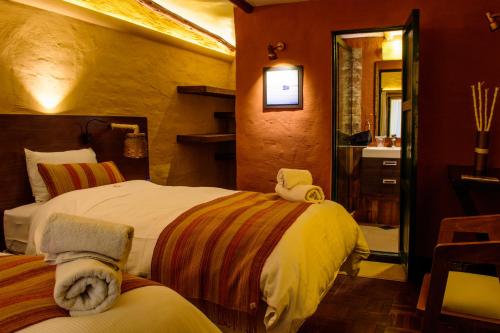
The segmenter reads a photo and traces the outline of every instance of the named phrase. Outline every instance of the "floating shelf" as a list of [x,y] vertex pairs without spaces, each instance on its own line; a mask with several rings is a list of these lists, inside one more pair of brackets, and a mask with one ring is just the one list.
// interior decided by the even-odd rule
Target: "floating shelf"
[[228,142],[232,142],[236,140],[236,134],[232,133],[216,133],[212,134],[197,134],[177,135],[177,143],[209,143]]
[[226,152],[228,153],[220,152],[216,152],[214,156],[215,160],[224,161],[231,161],[236,159],[236,154],[233,152]]
[[191,94],[208,96],[235,99],[235,91],[233,90],[219,88],[215,87],[205,86],[177,86],[177,92],[183,94]]
[[214,117],[220,119],[234,119],[235,117],[235,112],[214,112]]

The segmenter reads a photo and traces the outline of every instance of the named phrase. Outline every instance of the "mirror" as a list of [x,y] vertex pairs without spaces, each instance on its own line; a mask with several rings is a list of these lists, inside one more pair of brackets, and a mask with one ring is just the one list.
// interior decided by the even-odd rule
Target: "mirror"
[[380,61],[375,63],[375,110],[376,136],[381,136],[390,137],[394,135],[399,138],[401,134],[402,90],[402,65],[401,61]]

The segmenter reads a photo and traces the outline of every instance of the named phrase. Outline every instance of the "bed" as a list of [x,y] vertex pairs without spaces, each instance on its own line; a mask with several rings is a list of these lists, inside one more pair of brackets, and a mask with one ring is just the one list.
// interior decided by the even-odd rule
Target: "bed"
[[[84,333],[91,332],[96,333],[131,332],[190,332],[194,333],[203,332],[220,332],[218,328],[212,323],[196,308],[174,291],[163,286],[152,285],[132,289],[122,294],[112,308],[107,311],[95,315],[79,317],[58,317],[37,322],[36,314],[31,315],[29,319],[20,318],[23,321],[27,320],[35,323],[16,331],[22,333],[50,333]],[[11,328],[25,324],[13,323],[7,320],[1,330],[9,332]],[[10,294],[0,292],[0,306],[13,303],[5,297]],[[4,260],[21,256],[7,256],[0,253],[0,266]],[[0,310],[0,322],[5,319]],[[7,278],[0,273],[0,281]],[[0,283],[0,291],[7,286]],[[45,307],[56,307],[55,304]],[[23,292],[23,298],[27,293]]]
[[[330,288],[340,270],[355,273],[357,265],[362,258],[368,256],[368,250],[363,236],[357,224],[342,206],[331,201],[325,201],[308,207],[285,232],[265,262],[258,283],[260,287],[261,300],[264,304],[259,330],[264,326],[268,332],[295,332],[307,317],[312,315],[320,301]],[[132,225],[136,229],[132,249],[127,266],[127,272],[150,278],[152,258],[158,236],[174,219],[193,207],[225,197],[234,195],[235,191],[217,188],[171,186],[160,186],[144,180],[147,176],[132,181],[69,192],[54,198],[36,207],[29,217],[30,231],[27,254],[39,253],[40,230],[53,212],[60,212]],[[135,179],[127,176],[127,169],[123,173],[126,179]],[[121,165],[127,165],[125,161],[117,164],[121,171]],[[95,150],[99,157],[99,147]]]

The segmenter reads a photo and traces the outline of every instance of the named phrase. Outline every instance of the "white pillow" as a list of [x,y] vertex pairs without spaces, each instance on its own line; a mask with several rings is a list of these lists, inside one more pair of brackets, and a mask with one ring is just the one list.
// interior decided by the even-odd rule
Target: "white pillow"
[[36,202],[43,202],[49,200],[50,196],[43,180],[38,171],[37,163],[59,164],[72,163],[97,163],[96,154],[91,148],[59,152],[39,152],[31,151],[25,148],[26,165],[32,192]]

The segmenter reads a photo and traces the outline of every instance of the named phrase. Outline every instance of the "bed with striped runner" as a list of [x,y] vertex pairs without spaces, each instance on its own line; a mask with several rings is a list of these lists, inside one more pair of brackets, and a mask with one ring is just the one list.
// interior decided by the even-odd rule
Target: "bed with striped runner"
[[156,244],[152,260],[151,271],[152,279],[162,283],[178,292],[185,297],[194,301],[216,323],[254,331],[253,323],[259,307],[260,296],[260,278],[264,263],[285,232],[310,205],[309,203],[285,201],[274,194],[265,194],[253,192],[239,192],[191,208],[179,216],[163,230]]
[[[37,256],[0,256],[0,333],[7,333],[14,332],[26,327],[52,318],[69,316],[69,312],[59,307],[55,302],[53,298],[53,293],[55,281],[55,265],[48,265],[43,261],[43,257]],[[152,285],[159,285],[155,282],[143,279],[124,273],[121,289],[123,293],[136,288]]]

